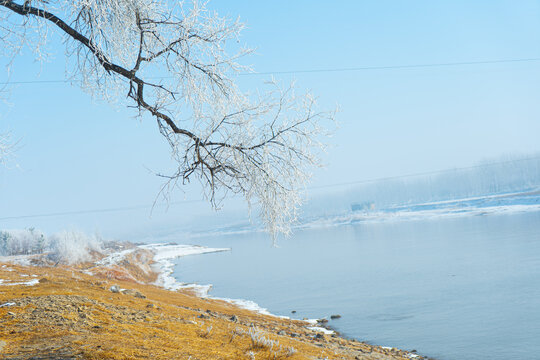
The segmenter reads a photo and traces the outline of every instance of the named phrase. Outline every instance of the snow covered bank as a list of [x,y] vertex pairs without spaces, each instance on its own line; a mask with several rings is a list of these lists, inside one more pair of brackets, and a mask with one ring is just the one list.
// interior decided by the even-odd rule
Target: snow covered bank
[[[173,276],[175,264],[173,260],[185,256],[230,251],[230,248],[212,248],[196,245],[184,245],[159,243],[138,245],[116,242],[103,243],[100,253],[94,255],[100,259],[87,264],[80,271],[86,274],[96,276],[105,276],[110,279],[115,279],[133,281],[141,283],[153,282],[153,284],[171,291],[188,290],[200,297],[224,301],[241,308],[261,314],[286,319],[290,317],[275,315],[251,300],[223,298],[209,296],[209,291],[213,288],[211,284],[198,284],[183,282]],[[17,255],[5,257],[0,257],[0,262],[9,262],[24,265],[38,264],[32,259],[40,257],[47,257],[48,253],[43,254]],[[28,281],[0,279],[0,286],[17,285],[35,285],[39,282],[36,278]],[[152,277],[155,281],[135,275],[141,271],[146,274],[157,274],[157,279]],[[311,330],[331,334],[331,330],[312,326]],[[1,265],[1,270],[12,271],[7,265]],[[50,266],[53,263],[46,263]],[[73,262],[65,262],[69,264]]]
[[[265,315],[276,316],[268,311],[266,308],[263,308],[256,303],[250,300],[238,299],[223,298],[215,297],[210,297],[208,298],[225,301],[234,305],[240,308],[256,312]],[[278,316],[277,317],[283,318],[287,318],[289,317],[284,317]]]
[[314,331],[319,332],[320,332],[324,334],[330,335],[336,333],[332,330],[331,330],[321,327],[315,326],[311,326],[306,328]]
[[538,192],[524,194],[522,193],[493,195],[490,196],[465,198],[449,201],[431,202],[392,207],[375,211],[365,211],[351,212],[347,214],[317,218],[312,219],[298,226],[299,229],[332,227],[360,223],[370,223],[393,222],[424,220],[430,220],[476,216],[505,215],[540,211],[540,194]]
[[[149,250],[155,254],[153,259],[157,265],[156,271],[159,273],[158,278],[155,284],[170,290],[188,289],[195,293],[197,296],[217,300],[221,300],[232,304],[240,308],[256,312],[261,314],[284,319],[291,319],[287,316],[282,316],[273,314],[255,302],[250,300],[225,298],[209,296],[209,291],[213,288],[211,284],[205,285],[193,284],[180,282],[172,276],[174,269],[174,263],[170,260],[184,256],[227,251],[232,250],[229,248],[208,248],[203,246],[193,245],[159,244],[138,245],[138,248]],[[326,334],[333,334],[334,331],[321,327],[315,326],[310,326],[308,329]],[[313,320],[312,325],[317,324],[318,320]]]
[[210,248],[202,246],[194,245],[160,244],[139,245],[138,248],[152,251],[155,254],[153,260],[155,261],[154,268],[158,274],[158,278],[154,284],[165,288],[169,290],[188,289],[192,291],[199,296],[206,297],[212,285],[204,285],[192,284],[180,282],[172,276],[174,269],[174,263],[170,260],[190,255],[194,255],[226,251],[230,251],[230,248]]
[[[213,297],[208,294],[212,287],[211,284],[204,285],[180,282],[172,276],[174,269],[174,264],[171,260],[185,256],[227,251],[232,250],[229,248],[210,248],[202,246],[194,245],[158,244],[139,245],[138,248],[149,250],[155,254],[153,259],[156,263],[155,270],[159,275],[155,284],[170,290],[188,289],[194,292],[197,296],[224,301],[228,302],[240,308],[256,312],[265,315],[288,319],[288,317],[275,315],[251,300]],[[116,258],[120,255],[112,255]],[[131,251],[126,251],[122,253],[128,253]]]

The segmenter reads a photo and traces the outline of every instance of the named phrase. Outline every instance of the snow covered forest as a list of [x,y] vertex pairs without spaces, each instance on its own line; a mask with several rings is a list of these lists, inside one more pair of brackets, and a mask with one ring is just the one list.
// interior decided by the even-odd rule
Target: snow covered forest
[[75,263],[89,259],[91,251],[100,251],[103,241],[98,235],[90,236],[77,231],[63,231],[47,236],[42,231],[32,228],[27,229],[15,230],[0,230],[0,256],[26,255],[47,253],[51,261],[65,261],[69,263]]
[[466,168],[448,170],[416,175],[390,178],[350,185],[346,188],[332,193],[313,197],[304,212],[308,216],[349,212],[353,203],[371,203],[378,210],[396,206],[429,202],[451,200],[518,192],[526,192],[540,190],[540,154],[533,154],[524,158],[508,157],[500,158],[495,161],[485,161],[477,165]]

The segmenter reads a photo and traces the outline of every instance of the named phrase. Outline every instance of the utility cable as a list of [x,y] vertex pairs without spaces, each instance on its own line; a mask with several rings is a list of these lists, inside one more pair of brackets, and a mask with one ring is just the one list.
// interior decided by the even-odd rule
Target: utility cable
[[[317,69],[303,69],[279,71],[251,72],[246,72],[235,74],[236,76],[278,75],[289,74],[321,73],[344,72],[370,71],[375,70],[387,70],[404,69],[427,68],[461,66],[467,66],[493,64],[517,63],[532,62],[536,62],[540,61],[540,58],[522,58],[518,59],[505,59],[478,61],[456,62],[418,64],[404,65],[374,66],[352,67]],[[81,80],[70,79],[56,80],[37,80],[0,82],[0,85],[10,85],[43,84],[60,83],[81,82]],[[152,79],[166,79],[172,77],[149,77]]]

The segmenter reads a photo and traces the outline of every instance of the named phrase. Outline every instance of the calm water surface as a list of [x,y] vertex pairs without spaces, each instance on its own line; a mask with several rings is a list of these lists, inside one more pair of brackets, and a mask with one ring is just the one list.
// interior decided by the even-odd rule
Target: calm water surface
[[299,318],[318,318],[336,314],[342,315],[341,319],[331,320],[329,324],[346,336],[375,344],[402,348],[440,359],[540,359],[540,212],[518,214],[402,222],[370,223],[296,231],[292,238],[279,241],[279,248],[273,248],[267,235],[254,233],[203,238],[195,240],[200,245],[233,248],[230,252],[209,254],[182,258],[177,261],[175,276],[182,281],[214,285],[211,296],[250,299],[274,313]]

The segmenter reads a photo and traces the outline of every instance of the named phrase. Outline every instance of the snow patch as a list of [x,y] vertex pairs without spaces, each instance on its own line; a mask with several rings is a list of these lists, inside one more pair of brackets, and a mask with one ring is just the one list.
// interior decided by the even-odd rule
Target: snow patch
[[196,245],[188,245],[166,244],[149,244],[145,245],[140,245],[139,248],[146,249],[151,251],[155,254],[154,259],[155,261],[159,261],[168,259],[172,259],[189,255],[194,255],[217,252],[228,251],[232,249],[228,248],[210,248],[202,246]]
[[[0,256],[0,262],[8,263],[13,264],[24,266],[31,266],[31,259],[36,257],[36,255],[11,255],[7,256]],[[13,269],[9,270],[6,271],[13,271]]]
[[84,269],[86,270],[80,270],[80,272],[85,274],[87,275],[94,276],[95,274],[90,270]]
[[239,307],[240,308],[256,312],[265,315],[276,316],[272,314],[267,310],[267,309],[260,306],[256,303],[254,301],[242,299],[236,299],[224,298],[212,297],[212,299],[220,300],[225,301]]
[[240,308],[255,312],[260,314],[288,320],[291,317],[278,315],[270,313],[267,309],[262,307],[258,304],[253,301],[249,300],[241,299],[235,299],[215,297],[207,297],[210,299],[219,300],[227,302],[236,306]]
[[97,266],[109,266],[118,264],[129,254],[137,250],[137,248],[131,248],[129,249],[120,251],[109,254],[108,256],[100,260],[95,263]]
[[1,279],[0,280],[0,285],[3,286],[13,286],[20,285],[33,286],[39,283],[39,281],[38,279],[34,279],[24,282],[5,282],[5,280]]
[[333,334],[334,334],[334,331],[321,327],[314,326],[308,327],[306,328],[314,331],[321,332],[328,335]]

